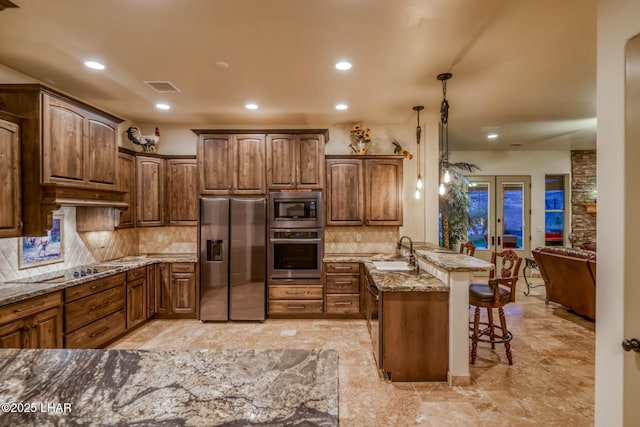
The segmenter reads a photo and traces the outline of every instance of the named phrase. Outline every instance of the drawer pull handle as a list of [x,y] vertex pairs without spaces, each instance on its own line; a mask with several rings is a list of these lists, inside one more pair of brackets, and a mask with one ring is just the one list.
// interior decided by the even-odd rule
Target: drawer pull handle
[[334,269],[339,270],[352,270],[352,267],[350,266],[334,266]]
[[89,311],[94,311],[111,303],[111,300],[109,299],[104,302],[100,304],[95,305],[89,308]]
[[286,307],[289,309],[304,309],[307,307],[303,306],[305,305],[295,306],[290,305]]
[[104,327],[89,336],[89,338],[93,338],[104,333],[105,332],[109,330],[109,327]]
[[337,281],[335,282],[334,283],[334,284],[339,285],[349,285],[353,283],[350,281]]
[[291,295],[304,294],[304,291],[291,291],[287,290],[286,293],[287,294]]
[[42,300],[41,302],[25,307],[16,309],[14,309],[14,313],[18,313],[21,312],[37,307],[44,305],[46,301]]
[[101,282],[103,283],[99,283],[94,285],[90,287],[90,290],[94,290],[95,289],[103,286],[107,284],[109,282]]
[[334,305],[352,305],[352,302],[334,302]]

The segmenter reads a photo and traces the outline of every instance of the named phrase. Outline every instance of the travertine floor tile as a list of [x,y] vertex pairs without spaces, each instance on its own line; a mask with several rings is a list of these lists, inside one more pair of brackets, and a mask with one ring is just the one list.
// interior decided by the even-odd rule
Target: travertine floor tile
[[461,426],[472,425],[511,426],[593,426],[594,401],[595,323],[584,319],[555,304],[544,304],[544,287],[532,289],[530,296],[523,296],[524,284],[520,283],[516,303],[507,305],[505,310],[509,327],[514,335],[512,346],[514,365],[508,366],[503,344],[493,350],[487,345],[479,345],[476,365],[471,367],[471,386],[450,388],[445,382],[427,383],[388,383],[376,369],[365,320],[268,320],[263,323],[244,322],[204,323],[194,320],[153,320],[112,345],[112,348],[133,349],[240,349],[317,348],[334,349],[339,352],[339,416],[341,426]]

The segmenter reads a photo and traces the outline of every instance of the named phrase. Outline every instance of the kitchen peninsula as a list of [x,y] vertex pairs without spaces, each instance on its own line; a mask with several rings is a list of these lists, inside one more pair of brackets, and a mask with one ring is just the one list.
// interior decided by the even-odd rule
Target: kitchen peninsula
[[[468,287],[475,272],[489,271],[494,268],[491,263],[451,251],[429,243],[413,243],[413,250],[421,272],[405,271],[386,271],[377,269],[374,260],[396,260],[401,258],[396,255],[380,254],[325,254],[324,263],[362,262],[366,273],[365,278],[367,298],[365,310],[372,339],[377,366],[393,381],[433,381],[446,380],[453,386],[470,384],[469,363],[469,338]],[[370,288],[383,295],[374,297],[379,301],[376,314],[371,312],[374,308],[369,296]],[[384,349],[392,350],[400,348],[394,355]],[[406,364],[411,365],[412,369],[406,368]],[[449,359],[442,360],[447,354]],[[408,250],[410,246],[402,246]]]

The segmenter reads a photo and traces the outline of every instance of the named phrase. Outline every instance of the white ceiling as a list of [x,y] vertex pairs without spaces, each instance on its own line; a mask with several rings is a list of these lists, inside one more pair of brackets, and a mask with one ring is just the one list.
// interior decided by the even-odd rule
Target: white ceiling
[[[516,149],[595,149],[596,113],[596,0],[151,0],[11,0],[20,7],[0,11],[0,63],[135,123],[238,126],[336,126],[362,122],[368,125],[415,124],[414,105],[423,104],[428,112],[439,112],[442,90],[437,73],[454,73],[446,88],[450,106],[450,149],[514,149],[513,144],[523,144]],[[142,82],[150,80],[171,81],[181,92],[159,95]],[[103,61],[108,67],[102,72],[86,69],[82,64],[87,58]],[[353,63],[352,71],[336,72],[334,63],[345,57]],[[161,100],[172,105],[170,112],[160,112],[153,106]],[[260,110],[250,112],[243,107],[248,100],[260,104]],[[501,133],[497,141],[487,141],[485,134],[493,129]],[[225,61],[231,66],[227,71],[216,68],[214,61]],[[334,106],[342,101],[351,107],[345,111],[335,111]]]

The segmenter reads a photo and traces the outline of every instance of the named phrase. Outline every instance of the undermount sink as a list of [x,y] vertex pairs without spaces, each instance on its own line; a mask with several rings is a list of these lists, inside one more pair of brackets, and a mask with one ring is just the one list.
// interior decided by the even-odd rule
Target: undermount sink
[[413,270],[413,267],[409,265],[409,263],[405,261],[372,261],[376,269],[380,270],[401,271],[408,271]]

